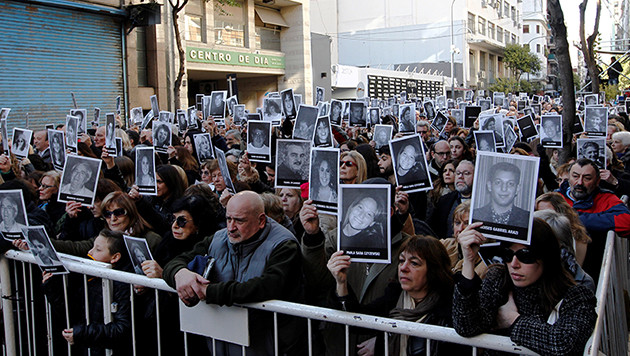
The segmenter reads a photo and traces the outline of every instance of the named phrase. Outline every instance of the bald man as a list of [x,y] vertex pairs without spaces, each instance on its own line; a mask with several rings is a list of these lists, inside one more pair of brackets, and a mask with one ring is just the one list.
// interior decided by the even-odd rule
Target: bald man
[[[226,217],[227,227],[197,243],[192,251],[182,254],[175,258],[164,267],[163,278],[171,286],[176,289],[181,300],[187,305],[195,304],[199,300],[214,304],[225,305],[260,302],[272,299],[279,299],[296,302],[301,301],[302,278],[300,249],[297,241],[291,232],[265,215],[263,202],[259,195],[251,191],[243,191],[233,196],[229,201],[226,208]],[[273,345],[266,342],[272,335],[273,329],[269,315],[251,316],[257,311],[250,311],[250,335],[251,341],[248,354],[273,354]],[[300,354],[302,345],[301,328],[291,319],[284,319],[281,325],[285,331],[280,331],[283,336],[280,341],[281,353]],[[216,262],[205,279],[202,275],[205,266],[188,264],[197,257],[206,255]],[[241,346],[216,341],[218,355],[240,354]],[[271,350],[267,349],[271,345]]]

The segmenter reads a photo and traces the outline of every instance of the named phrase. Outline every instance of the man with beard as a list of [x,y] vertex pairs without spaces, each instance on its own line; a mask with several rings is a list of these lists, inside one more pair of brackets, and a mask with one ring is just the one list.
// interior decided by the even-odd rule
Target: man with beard
[[389,146],[382,146],[378,151],[378,165],[381,177],[387,179],[390,183],[395,185],[395,180],[392,161],[391,152]]
[[294,144],[288,144],[286,148],[286,154],[284,157],[284,161],[279,165],[277,174],[280,179],[293,181],[305,181],[309,178],[304,177],[303,166],[308,160],[308,155],[303,145],[292,143]]
[[588,159],[581,158],[571,165],[569,172],[569,179],[560,186],[559,191],[564,197],[568,204],[572,206],[578,213],[581,221],[585,226],[592,241],[589,245],[583,265],[584,270],[597,282],[602,261],[607,232],[613,230],[622,237],[630,237],[630,212],[621,200],[611,192],[599,189],[600,172],[596,163]]
[[455,191],[440,197],[431,215],[427,220],[430,226],[436,234],[436,237],[441,239],[448,238],[453,236],[453,213],[456,207],[464,201],[471,198],[474,176],[474,164],[470,161],[466,160],[462,160],[456,168]]

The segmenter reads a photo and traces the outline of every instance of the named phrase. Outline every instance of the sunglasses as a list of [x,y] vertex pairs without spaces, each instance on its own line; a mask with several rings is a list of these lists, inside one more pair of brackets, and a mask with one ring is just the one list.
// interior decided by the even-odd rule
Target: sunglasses
[[184,228],[187,224],[189,221],[184,216],[180,216],[176,217],[175,216],[171,216],[170,222],[171,224],[176,223],[176,225],[180,228]]
[[123,216],[127,214],[126,210],[122,208],[119,208],[112,211],[106,210],[103,213],[104,218],[107,219],[111,218],[112,215],[118,217],[119,217]]
[[354,162],[350,161],[341,161],[340,163],[340,167],[344,167],[345,166],[349,168],[356,166],[356,164]]
[[502,257],[505,263],[511,263],[515,255],[521,263],[528,264],[534,264],[538,260],[538,256],[532,251],[527,248],[524,248],[517,251],[511,250],[513,249],[505,248],[502,253]]

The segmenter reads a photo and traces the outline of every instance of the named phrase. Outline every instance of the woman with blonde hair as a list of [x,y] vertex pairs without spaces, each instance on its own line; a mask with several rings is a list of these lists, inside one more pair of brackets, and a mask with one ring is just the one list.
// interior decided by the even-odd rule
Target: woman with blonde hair
[[[445,246],[451,262],[451,268],[453,273],[459,272],[462,270],[463,262],[463,258],[461,248],[458,239],[460,233],[468,226],[470,209],[470,200],[463,202],[456,207],[453,213],[453,237],[445,239],[441,239],[440,242]],[[482,279],[485,275],[488,268],[482,261],[478,254],[475,263],[475,271]]]
[[341,182],[345,184],[359,184],[367,179],[367,165],[362,155],[356,151],[349,151],[341,153],[340,162],[340,172],[339,177]]

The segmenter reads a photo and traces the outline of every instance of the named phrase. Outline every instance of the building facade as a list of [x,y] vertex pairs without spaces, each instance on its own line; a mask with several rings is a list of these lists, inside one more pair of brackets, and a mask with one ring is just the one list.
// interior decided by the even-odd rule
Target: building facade
[[524,0],[522,7],[523,12],[522,39],[523,46],[526,48],[540,60],[541,70],[535,73],[524,73],[522,79],[539,82],[545,85],[548,81],[547,75],[548,71],[549,42],[550,32],[546,19],[546,8],[547,10],[546,0]]

